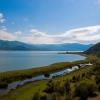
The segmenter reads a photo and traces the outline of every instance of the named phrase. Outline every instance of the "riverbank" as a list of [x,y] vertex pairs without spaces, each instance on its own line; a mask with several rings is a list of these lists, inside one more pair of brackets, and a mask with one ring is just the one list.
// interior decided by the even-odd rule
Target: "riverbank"
[[0,73],[0,85],[1,89],[2,87],[6,87],[7,85],[8,84],[15,81],[18,81],[30,78],[41,75],[49,74],[54,72],[68,68],[70,68],[79,64],[85,63],[89,62],[87,60],[83,60],[81,61],[67,62],[58,63],[52,64],[51,65],[38,68],[28,69],[24,70],[20,70],[14,71],[4,72]]
[[51,73],[38,76],[30,78],[25,79],[20,81],[13,82],[8,84],[8,87],[4,89],[5,88],[0,89],[0,95],[2,95],[6,94],[12,90],[17,89],[15,88],[20,87],[24,85],[25,84],[32,82],[44,80],[48,80],[59,77],[63,76],[67,74],[69,74],[80,69],[85,67],[89,67],[93,65],[90,63],[89,63],[85,64],[87,63],[83,64],[82,63],[80,64],[75,65],[70,68],[68,68],[58,71]]

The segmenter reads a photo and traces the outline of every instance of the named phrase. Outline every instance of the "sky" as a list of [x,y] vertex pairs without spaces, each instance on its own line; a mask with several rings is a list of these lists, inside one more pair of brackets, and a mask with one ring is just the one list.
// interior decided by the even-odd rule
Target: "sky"
[[87,44],[100,42],[100,0],[0,0],[0,39],[4,40],[15,41],[19,41],[27,43],[36,44],[46,44],[65,43],[80,43]]

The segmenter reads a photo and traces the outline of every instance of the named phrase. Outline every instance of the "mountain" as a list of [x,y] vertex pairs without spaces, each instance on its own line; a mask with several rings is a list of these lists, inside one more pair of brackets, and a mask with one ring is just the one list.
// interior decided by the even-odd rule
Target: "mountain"
[[46,50],[49,51],[61,51],[59,50],[66,51],[82,51],[86,50],[92,46],[92,44],[87,45],[75,43],[71,43],[57,44],[29,44],[17,41],[12,41],[0,40],[0,50],[39,50],[43,51],[41,50],[46,51]]
[[26,44],[22,42],[14,41],[10,41],[0,40],[0,50],[29,50],[33,49],[32,46],[33,45]]
[[41,44],[36,46],[40,49],[41,49],[45,50],[43,49],[48,50],[54,50],[59,51],[57,50],[68,51],[82,51],[86,50],[93,45],[89,44],[91,45],[86,45],[75,43],[65,43],[63,44]]
[[100,53],[100,42],[96,44],[91,47],[87,50],[84,52],[88,54],[93,54]]

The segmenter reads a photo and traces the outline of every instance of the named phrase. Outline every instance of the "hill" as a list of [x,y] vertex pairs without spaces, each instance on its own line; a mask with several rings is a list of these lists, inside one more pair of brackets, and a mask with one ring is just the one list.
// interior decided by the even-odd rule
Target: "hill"
[[87,54],[95,54],[100,53],[100,42],[96,44],[91,47],[87,50],[84,52]]
[[36,50],[40,51],[38,50],[43,51],[47,51],[45,50],[50,51],[84,51],[91,47],[92,45],[91,44],[87,45],[75,43],[71,43],[57,44],[29,44],[17,41],[10,41],[0,40],[0,50]]

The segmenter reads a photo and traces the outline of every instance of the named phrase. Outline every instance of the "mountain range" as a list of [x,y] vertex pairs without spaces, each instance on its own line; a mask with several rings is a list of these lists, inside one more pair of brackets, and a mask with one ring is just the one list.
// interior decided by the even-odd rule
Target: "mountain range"
[[88,49],[92,46],[92,44],[88,44],[88,45],[76,43],[71,43],[57,44],[28,44],[23,42],[15,41],[0,40],[0,50],[32,50],[36,51],[34,50],[43,51],[61,51],[59,50],[66,51],[84,51]]

